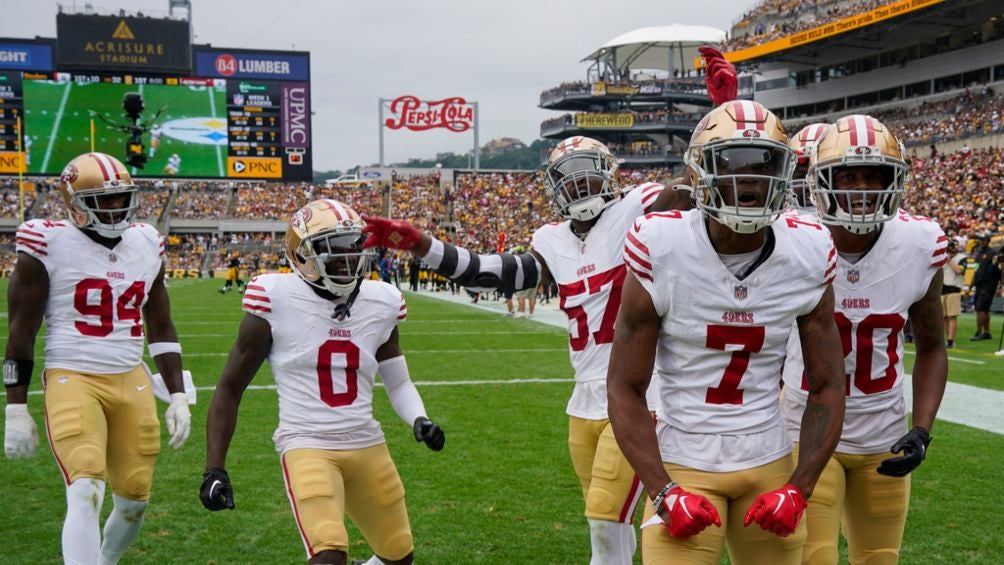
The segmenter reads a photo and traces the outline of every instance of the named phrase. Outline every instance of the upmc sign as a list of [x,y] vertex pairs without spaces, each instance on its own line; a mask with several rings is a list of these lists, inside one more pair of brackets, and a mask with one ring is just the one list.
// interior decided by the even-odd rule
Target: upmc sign
[[197,49],[195,55],[195,75],[199,77],[260,79],[269,80],[309,81],[309,55],[302,54],[225,50],[201,50]]
[[462,97],[452,97],[437,101],[422,101],[413,96],[406,95],[394,99],[390,104],[390,112],[395,116],[384,121],[384,125],[388,128],[396,130],[404,128],[414,131],[421,131],[438,128],[443,128],[455,132],[464,132],[472,127],[474,119],[474,108]]

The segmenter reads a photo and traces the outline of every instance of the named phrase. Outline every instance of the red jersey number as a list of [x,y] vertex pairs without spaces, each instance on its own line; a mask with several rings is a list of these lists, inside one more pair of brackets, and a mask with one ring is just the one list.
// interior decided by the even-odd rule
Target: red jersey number
[[[81,315],[99,318],[96,324],[82,319],[74,322],[75,328],[83,335],[91,337],[106,337],[111,334],[114,328],[114,317],[117,313],[119,321],[133,321],[130,331],[131,337],[143,337],[143,332],[141,308],[145,299],[145,284],[139,280],[131,284],[118,298],[113,305],[113,290],[109,281],[103,279],[90,278],[79,281],[74,290],[74,307]],[[97,303],[92,303],[91,298],[96,295],[98,299]]]
[[[341,340],[327,340],[319,347],[317,361],[317,371],[320,399],[328,405],[334,408],[351,405],[356,399],[358,394],[357,371],[359,367],[359,347],[349,341]],[[345,380],[345,392],[334,393],[334,377],[332,369],[338,369],[337,365],[332,365],[332,357],[337,354],[345,355],[345,364],[344,368]]]
[[[708,325],[707,332],[706,347],[722,351],[733,350],[730,361],[718,386],[707,388],[706,399],[707,404],[720,404],[743,405],[743,389],[738,387],[749,365],[751,354],[761,351],[765,341],[765,326],[744,326],[714,325]],[[742,347],[736,350],[727,346],[731,345]]]
[[596,344],[612,343],[614,335],[614,326],[620,305],[622,288],[626,273],[625,265],[621,264],[609,270],[591,275],[587,279],[568,284],[559,285],[560,307],[575,324],[576,329],[568,335],[571,350],[578,352],[585,349],[589,341],[590,333],[586,310],[582,305],[572,306],[567,305],[568,298],[584,294],[594,295],[599,293],[609,284],[610,290],[598,331],[591,333]]

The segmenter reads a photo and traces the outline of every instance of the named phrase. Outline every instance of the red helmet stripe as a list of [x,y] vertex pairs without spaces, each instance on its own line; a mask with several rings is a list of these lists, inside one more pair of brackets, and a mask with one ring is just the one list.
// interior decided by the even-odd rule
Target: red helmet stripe
[[736,117],[737,125],[739,125],[740,129],[746,129],[746,125],[745,110],[742,101],[736,101],[733,105],[733,109],[736,113]]
[[855,117],[851,117],[848,121],[850,140],[851,146],[855,146],[859,145],[858,137],[857,124]]

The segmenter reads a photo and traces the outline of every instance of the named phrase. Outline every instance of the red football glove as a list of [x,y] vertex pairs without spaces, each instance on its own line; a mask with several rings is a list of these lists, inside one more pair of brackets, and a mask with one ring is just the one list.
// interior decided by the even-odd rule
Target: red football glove
[[677,485],[668,492],[661,504],[662,508],[656,510],[665,520],[665,527],[672,536],[678,538],[686,538],[697,534],[712,524],[721,528],[721,521],[716,509],[705,496],[686,491]]
[[361,231],[368,236],[363,245],[364,248],[379,247],[390,248],[407,251],[416,246],[424,234],[405,220],[391,220],[380,217],[362,215],[367,224]]
[[758,496],[746,514],[743,522],[744,528],[755,521],[759,524],[761,528],[782,537],[786,537],[795,531],[807,504],[799,489],[789,483],[776,490]]
[[716,107],[723,103],[737,99],[738,86],[735,67],[725,59],[721,52],[711,46],[703,46],[698,49],[705,59],[705,79],[709,96]]

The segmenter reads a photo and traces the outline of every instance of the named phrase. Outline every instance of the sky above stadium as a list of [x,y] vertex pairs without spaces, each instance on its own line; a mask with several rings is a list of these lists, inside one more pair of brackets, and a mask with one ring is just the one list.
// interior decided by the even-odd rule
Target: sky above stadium
[[[194,43],[233,48],[303,50],[311,52],[314,168],[318,170],[344,169],[378,162],[378,99],[410,94],[431,101],[458,95],[480,104],[480,144],[499,137],[515,137],[528,144],[539,137],[540,122],[561,114],[537,108],[540,92],[568,81],[584,80],[588,64],[578,62],[610,39],[634,29],[676,23],[727,28],[757,0],[720,0],[700,2],[680,0],[645,1],[639,0],[511,0],[491,3],[454,0],[409,1],[257,0],[193,0]],[[473,147],[472,133],[385,131],[385,159],[389,163],[413,158],[431,158],[442,152],[464,153]],[[55,37],[57,2],[51,1],[19,2],[0,23],[0,37]],[[166,13],[168,0],[100,0],[94,4],[105,13],[125,7],[129,12]]]

